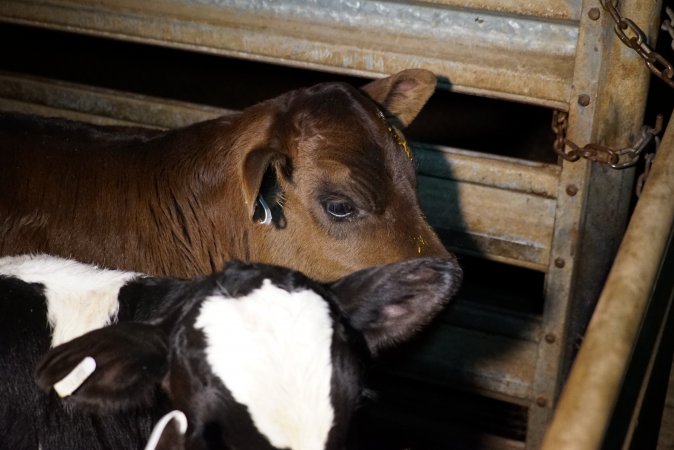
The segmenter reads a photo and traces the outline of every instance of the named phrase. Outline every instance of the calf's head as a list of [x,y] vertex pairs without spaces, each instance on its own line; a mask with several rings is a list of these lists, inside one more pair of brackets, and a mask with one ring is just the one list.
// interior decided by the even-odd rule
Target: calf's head
[[423,216],[417,199],[415,164],[409,147],[399,130],[413,120],[434,91],[436,78],[427,70],[412,69],[369,83],[359,90],[342,83],[326,83],[291,92],[247,110],[245,120],[258,117],[257,133],[235,133],[241,137],[235,146],[247,149],[242,162],[243,198],[249,218],[254,224],[249,239],[252,259],[272,264],[289,265],[317,279],[330,281],[362,268],[420,256],[445,257],[449,255]]
[[369,357],[390,346],[409,337],[435,316],[454,294],[462,275],[450,259],[421,258],[363,270],[328,284],[315,283],[297,272],[272,266],[229,263],[223,272],[200,281],[177,285],[167,299],[167,311],[154,321],[121,323],[96,330],[52,349],[39,364],[36,374],[37,383],[46,391],[69,374],[86,357],[93,357],[97,368],[65,401],[73,405],[100,411],[120,410],[149,400],[159,385],[167,392],[174,406],[185,413],[190,423],[183,444],[190,449],[264,450],[280,449],[303,450],[340,449],[346,446],[349,418],[358,404],[361,392],[363,371]]

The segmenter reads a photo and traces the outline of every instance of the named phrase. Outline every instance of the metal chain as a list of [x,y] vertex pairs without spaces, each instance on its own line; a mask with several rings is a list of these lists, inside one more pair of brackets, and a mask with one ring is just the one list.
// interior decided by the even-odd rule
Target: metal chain
[[640,197],[646,180],[648,177],[653,164],[654,159],[659,147],[660,143],[660,139],[656,136],[655,141],[654,151],[644,155],[644,159],[645,163],[643,172],[637,179],[635,186],[635,193],[637,197]]
[[[657,76],[670,86],[674,88],[674,66],[666,59],[661,55],[653,50],[649,45],[647,36],[632,20],[622,17],[617,9],[618,0],[600,0],[603,9],[609,13],[615,23],[614,30],[617,35],[623,43],[634,50],[645,60],[646,64],[653,74]],[[667,29],[671,28],[671,22],[665,20],[668,24]]]
[[[637,163],[641,154],[651,140],[661,132],[663,121],[662,115],[657,115],[654,127],[643,125],[639,139],[631,146],[616,150],[604,145],[593,143],[586,144],[583,148],[565,137],[568,126],[568,113],[555,110],[553,114],[551,127],[556,136],[553,145],[554,151],[565,160],[572,162],[582,158],[610,165],[613,169],[621,169],[633,166]],[[568,146],[569,150],[565,151]]]
[[[652,139],[657,137],[661,130],[663,119],[661,115],[657,115],[655,126],[651,127],[644,125],[636,142],[631,146],[616,150],[612,148],[601,144],[591,143],[581,147],[565,137],[568,126],[568,113],[561,111],[553,111],[552,128],[556,135],[553,147],[554,151],[563,159],[572,162],[582,158],[610,165],[613,169],[621,169],[633,166],[637,163],[641,154]],[[617,8],[618,0],[600,0],[603,9],[608,12],[615,23],[614,29],[616,34],[623,43],[638,53],[645,61],[651,72],[667,83],[670,87],[674,87],[674,66],[661,55],[653,50],[649,45],[647,36],[632,20],[622,17]],[[674,38],[674,12],[667,6],[665,10],[670,19],[662,22],[661,29],[668,32]],[[674,49],[674,40],[671,48]]]
[[672,41],[671,46],[674,51],[674,11],[670,8],[666,6],[665,11],[669,18],[663,21],[661,25],[661,30],[668,32]]

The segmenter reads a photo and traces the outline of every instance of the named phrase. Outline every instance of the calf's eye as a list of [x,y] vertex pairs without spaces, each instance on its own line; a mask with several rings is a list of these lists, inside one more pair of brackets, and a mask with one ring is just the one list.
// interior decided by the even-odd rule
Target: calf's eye
[[343,200],[332,200],[325,203],[325,208],[328,213],[335,218],[340,219],[344,219],[350,216],[354,213],[354,208],[351,203]]

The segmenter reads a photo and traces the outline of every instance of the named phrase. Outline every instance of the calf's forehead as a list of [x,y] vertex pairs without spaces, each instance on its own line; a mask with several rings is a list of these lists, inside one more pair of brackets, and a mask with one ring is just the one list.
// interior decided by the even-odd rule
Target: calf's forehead
[[200,304],[193,326],[204,334],[205,346],[204,352],[209,366],[215,376],[220,379],[237,402],[246,407],[256,428],[274,447],[304,450],[325,448],[334,420],[334,411],[331,401],[333,320],[328,302],[316,292],[307,288],[290,291],[277,286],[266,278],[260,287],[240,298],[231,298],[224,294],[211,295]]
[[410,162],[411,154],[401,146],[402,139],[387,122],[378,106],[361,92],[351,86],[333,83],[316,93],[308,89],[312,94],[300,99],[290,116],[293,117],[294,140],[299,161],[294,161],[300,166],[330,169],[324,161],[333,161],[350,170],[361,168],[371,174],[378,175],[381,170],[389,166],[388,171],[397,171],[394,167],[403,166],[406,170],[400,174],[407,177],[413,173],[413,166]]

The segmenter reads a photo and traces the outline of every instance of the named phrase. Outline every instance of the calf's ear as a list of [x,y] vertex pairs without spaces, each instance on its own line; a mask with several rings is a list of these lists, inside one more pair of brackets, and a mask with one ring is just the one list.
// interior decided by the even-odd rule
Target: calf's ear
[[[113,325],[96,330],[53,348],[42,359],[36,368],[35,377],[37,383],[42,390],[49,392],[53,387],[58,388],[59,395],[68,397],[66,401],[77,407],[96,412],[108,412],[117,411],[151,401],[158,386],[168,370],[168,360],[167,337],[160,328],[152,325],[131,322]],[[82,370],[81,362],[86,359],[93,365],[80,377],[78,372]]]
[[246,210],[252,221],[258,206],[258,197],[262,194],[263,182],[268,171],[272,170],[274,176],[278,177],[278,173],[281,169],[287,159],[286,155],[277,139],[271,139],[270,142],[265,142],[262,146],[247,149],[243,161],[240,174],[242,182],[243,196]]
[[462,278],[462,271],[454,259],[418,258],[361,270],[334,282],[329,287],[336,294],[337,300],[353,327],[362,332],[372,353],[377,354],[380,350],[408,339],[421,329],[441,311],[456,293]]
[[396,117],[403,127],[408,126],[416,117],[422,108],[433,93],[436,85],[436,77],[432,72],[422,69],[408,69],[387,77],[373,81],[361,88],[368,96],[382,107],[390,114]]

